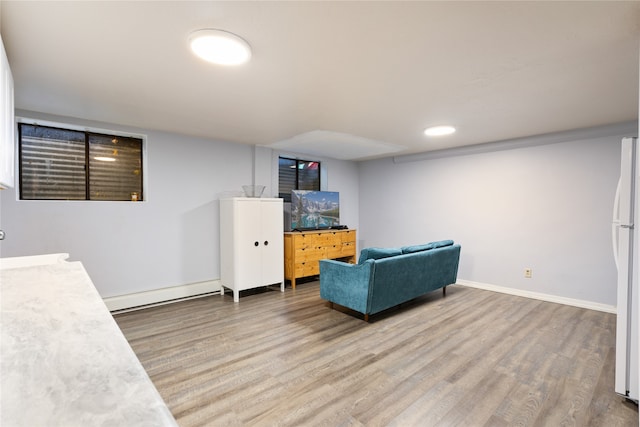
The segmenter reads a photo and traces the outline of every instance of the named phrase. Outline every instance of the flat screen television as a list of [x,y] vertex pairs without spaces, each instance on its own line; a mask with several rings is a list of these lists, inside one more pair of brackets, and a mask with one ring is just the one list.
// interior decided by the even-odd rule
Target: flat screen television
[[327,229],[340,226],[339,192],[319,191],[292,190],[290,230],[297,230]]

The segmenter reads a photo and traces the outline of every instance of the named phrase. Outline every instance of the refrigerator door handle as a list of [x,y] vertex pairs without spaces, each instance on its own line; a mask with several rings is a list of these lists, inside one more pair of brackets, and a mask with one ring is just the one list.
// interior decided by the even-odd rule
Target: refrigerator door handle
[[614,200],[613,207],[612,237],[613,252],[616,269],[619,270],[619,258],[618,260],[619,242],[618,229],[620,225],[619,215],[620,193],[621,181],[621,177],[618,181]]

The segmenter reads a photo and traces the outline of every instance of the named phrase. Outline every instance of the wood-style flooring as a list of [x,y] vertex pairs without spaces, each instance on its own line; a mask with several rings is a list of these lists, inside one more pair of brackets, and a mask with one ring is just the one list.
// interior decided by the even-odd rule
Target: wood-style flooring
[[614,393],[615,315],[454,285],[447,288],[446,298],[440,290],[370,318],[370,324],[346,309],[331,310],[319,296],[318,281],[304,283],[281,294],[278,287],[251,294],[242,293],[239,304],[233,302],[231,292],[113,316],[181,427],[182,426],[638,426],[638,407]]

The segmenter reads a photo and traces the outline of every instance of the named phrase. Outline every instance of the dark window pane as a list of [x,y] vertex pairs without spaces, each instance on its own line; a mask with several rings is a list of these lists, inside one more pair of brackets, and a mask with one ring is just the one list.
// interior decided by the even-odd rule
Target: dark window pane
[[20,149],[21,199],[82,200],[86,199],[85,144],[85,134],[82,132],[30,125],[22,125],[20,135],[21,140]]
[[279,158],[279,197],[284,198],[286,202],[291,202],[291,191],[296,189],[297,176],[296,173],[296,159]]
[[140,139],[103,135],[89,134],[89,173],[90,179],[89,192],[91,200],[131,200],[133,196],[138,200],[142,200],[142,144]]
[[300,161],[298,167],[298,188],[296,189],[303,190],[316,190],[316,191],[320,189],[320,166],[318,162],[312,162]]

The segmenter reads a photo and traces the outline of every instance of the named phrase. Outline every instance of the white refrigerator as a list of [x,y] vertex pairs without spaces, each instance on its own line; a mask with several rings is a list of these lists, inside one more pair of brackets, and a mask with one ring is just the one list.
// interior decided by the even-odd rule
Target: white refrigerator
[[640,222],[637,218],[640,214],[640,206],[635,205],[638,200],[636,196],[640,188],[640,150],[637,145],[637,138],[623,138],[621,154],[621,174],[615,198],[612,231],[614,256],[618,270],[617,295],[616,355],[615,378],[615,392],[637,402],[638,401],[639,381],[638,359],[639,355],[638,336],[639,325],[638,311],[639,299],[638,275],[640,267],[640,251],[639,247],[640,239],[635,232],[635,224],[640,228]]

